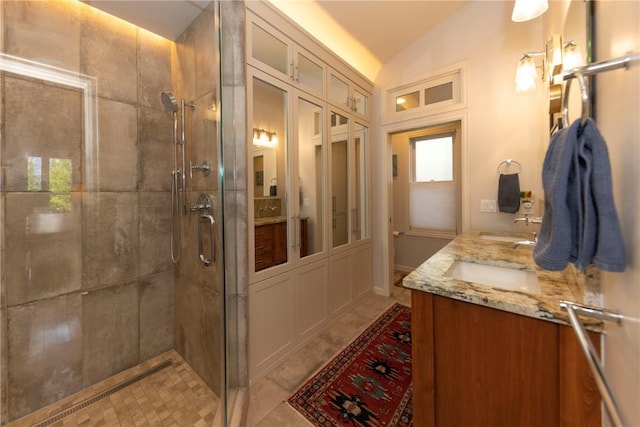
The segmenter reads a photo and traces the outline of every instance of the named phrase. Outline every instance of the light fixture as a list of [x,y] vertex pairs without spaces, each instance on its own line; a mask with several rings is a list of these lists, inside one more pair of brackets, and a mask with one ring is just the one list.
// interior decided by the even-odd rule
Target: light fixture
[[563,58],[562,56],[563,71],[568,71],[580,66],[584,65],[580,49],[573,41],[569,41],[563,45]]
[[399,105],[406,103],[406,99],[402,97],[397,97],[396,100],[396,104]]
[[517,22],[522,22],[530,20],[535,18],[543,14],[548,8],[548,0],[515,0],[514,8],[512,15],[512,21]]
[[536,85],[536,81],[538,76],[533,56],[543,56],[545,52],[533,52],[522,55],[517,67],[515,79],[516,88],[516,92],[526,92],[535,89]]
[[268,147],[272,148],[277,146],[278,140],[277,136],[275,132],[271,132],[263,129],[253,128],[253,144],[257,146]]

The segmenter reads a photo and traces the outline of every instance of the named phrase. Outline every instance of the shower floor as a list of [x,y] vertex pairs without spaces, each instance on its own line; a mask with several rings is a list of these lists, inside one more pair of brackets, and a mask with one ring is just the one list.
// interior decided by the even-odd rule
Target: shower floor
[[[172,350],[113,376],[62,400],[8,424],[7,427],[40,426],[168,426],[212,426],[219,404],[219,399],[198,376],[177,352]],[[138,378],[146,373],[142,379]]]

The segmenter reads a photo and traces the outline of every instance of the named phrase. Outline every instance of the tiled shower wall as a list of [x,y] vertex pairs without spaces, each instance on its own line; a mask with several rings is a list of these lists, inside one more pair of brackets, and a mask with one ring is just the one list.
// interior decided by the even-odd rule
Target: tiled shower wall
[[[218,134],[219,112],[219,92],[217,88],[219,81],[217,46],[218,38],[213,3],[200,14],[176,41],[173,59],[173,87],[178,101],[182,98],[195,107],[186,110],[186,137],[187,169],[190,161],[195,165],[201,165],[205,160],[213,168],[206,177],[200,170],[194,170],[187,182],[187,198],[189,207],[195,205],[200,194],[206,194],[213,205],[208,211],[215,217],[215,264],[206,267],[201,261],[198,249],[198,228],[199,212],[190,212],[183,218],[181,241],[181,256],[176,275],[175,298],[175,319],[174,326],[175,348],[215,393],[220,393],[222,368],[224,321],[222,317],[223,292],[222,233],[222,208],[219,204],[218,175],[219,138]],[[209,225],[205,223],[201,225],[204,256],[210,258]]]
[[[2,74],[2,202],[4,219],[2,259],[2,421],[12,420],[173,347],[174,268],[169,255],[171,143],[172,119],[162,109],[159,92],[171,89],[172,43],[105,15],[79,2],[4,1],[2,25],[4,53],[95,77],[97,82],[97,145],[98,162],[88,161],[81,90],[11,73]],[[98,177],[96,191],[87,188],[86,171]]]

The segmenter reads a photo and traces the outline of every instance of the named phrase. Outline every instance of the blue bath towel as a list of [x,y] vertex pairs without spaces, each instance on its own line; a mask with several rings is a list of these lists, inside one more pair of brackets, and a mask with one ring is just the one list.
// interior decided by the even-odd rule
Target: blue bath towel
[[553,271],[563,270],[570,261],[581,271],[592,264],[601,269],[609,271],[620,272],[624,270],[626,265],[626,255],[619,223],[613,200],[610,163],[606,144],[593,121],[589,118],[583,126],[578,119],[571,126],[556,133],[552,139],[545,157],[542,174],[542,178],[545,195],[545,209],[538,241],[534,251],[534,260],[542,268]]

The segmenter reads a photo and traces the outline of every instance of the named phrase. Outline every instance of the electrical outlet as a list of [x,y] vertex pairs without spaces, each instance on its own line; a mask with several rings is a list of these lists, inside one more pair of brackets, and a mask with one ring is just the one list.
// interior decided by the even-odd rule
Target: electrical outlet
[[532,191],[525,191],[520,193],[525,195],[521,198],[521,202],[520,213],[528,215],[534,215],[534,203],[535,199],[534,195]]
[[480,212],[496,212],[496,200],[493,200],[483,199],[479,202],[481,202],[480,207]]

